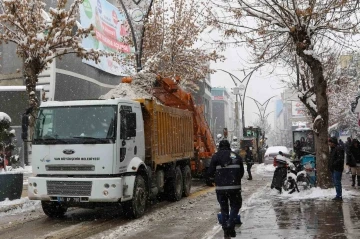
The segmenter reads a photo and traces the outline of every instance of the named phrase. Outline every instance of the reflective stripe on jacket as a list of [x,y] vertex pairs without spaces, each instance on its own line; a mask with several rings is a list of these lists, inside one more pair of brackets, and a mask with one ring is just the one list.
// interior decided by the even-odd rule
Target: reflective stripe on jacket
[[215,183],[217,191],[230,190],[241,190],[241,179],[244,174],[244,168],[243,164],[242,159],[239,155],[235,153],[230,150],[219,150],[212,158],[208,172],[211,176],[215,175]]

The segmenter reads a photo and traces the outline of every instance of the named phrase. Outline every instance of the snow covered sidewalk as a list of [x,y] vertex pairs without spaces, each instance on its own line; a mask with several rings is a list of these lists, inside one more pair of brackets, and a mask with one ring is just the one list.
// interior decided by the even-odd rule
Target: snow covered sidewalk
[[[280,194],[275,190],[270,189],[270,185],[273,171],[272,165],[258,165],[254,168],[255,174],[254,178],[261,176],[268,182],[265,186],[263,185],[249,197],[245,199],[240,213],[243,224],[236,229],[237,234],[237,238],[277,239],[280,238],[293,239],[302,238],[359,238],[360,232],[357,219],[360,217],[360,201],[358,199],[360,195],[360,189],[350,187],[349,175],[343,174],[343,202],[331,201],[335,196],[335,188],[329,189],[312,188],[298,193],[288,194],[287,192]],[[206,237],[206,239],[222,238],[223,233],[221,229],[213,236]]]

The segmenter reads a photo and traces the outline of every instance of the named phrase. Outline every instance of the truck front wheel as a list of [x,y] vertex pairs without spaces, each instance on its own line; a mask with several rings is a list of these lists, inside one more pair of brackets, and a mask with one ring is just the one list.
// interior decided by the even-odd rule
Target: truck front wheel
[[123,210],[125,217],[130,219],[137,218],[141,217],[144,214],[146,206],[148,192],[147,191],[145,181],[142,176],[138,175],[135,180],[134,190],[133,195],[133,199],[129,201],[124,202],[122,205]]
[[63,217],[67,210],[67,206],[58,202],[41,201],[42,208],[45,214],[49,217],[54,218],[58,218]]

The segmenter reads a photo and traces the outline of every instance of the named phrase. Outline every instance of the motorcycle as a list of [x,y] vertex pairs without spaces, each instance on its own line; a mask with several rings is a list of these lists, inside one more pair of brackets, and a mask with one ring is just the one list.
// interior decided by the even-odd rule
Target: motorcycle
[[287,156],[280,151],[278,155],[274,159],[274,164],[277,168],[275,170],[271,187],[277,189],[282,194],[282,190],[287,191],[291,194],[295,192],[295,191],[300,192],[299,187],[305,190],[309,188],[313,185],[311,177],[311,174],[309,174],[309,170],[313,170],[307,166],[310,164],[304,159],[291,161]]
[[289,194],[291,194],[295,192],[295,191],[299,192],[298,186],[297,175],[297,167],[291,162],[289,158],[287,158],[280,150],[279,155],[277,155],[274,159],[274,165],[276,168],[274,172],[273,178],[271,186],[272,190],[274,188],[278,190],[281,194],[283,190],[285,191],[289,191]]

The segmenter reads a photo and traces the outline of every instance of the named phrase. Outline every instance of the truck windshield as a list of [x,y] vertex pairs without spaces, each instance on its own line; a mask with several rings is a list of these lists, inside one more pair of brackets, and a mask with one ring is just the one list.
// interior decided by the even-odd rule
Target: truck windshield
[[34,144],[49,143],[47,144],[56,143],[69,143],[73,144],[80,143],[110,143],[115,141],[116,123],[116,106],[80,106],[62,107],[40,108],[35,127],[34,140]]

